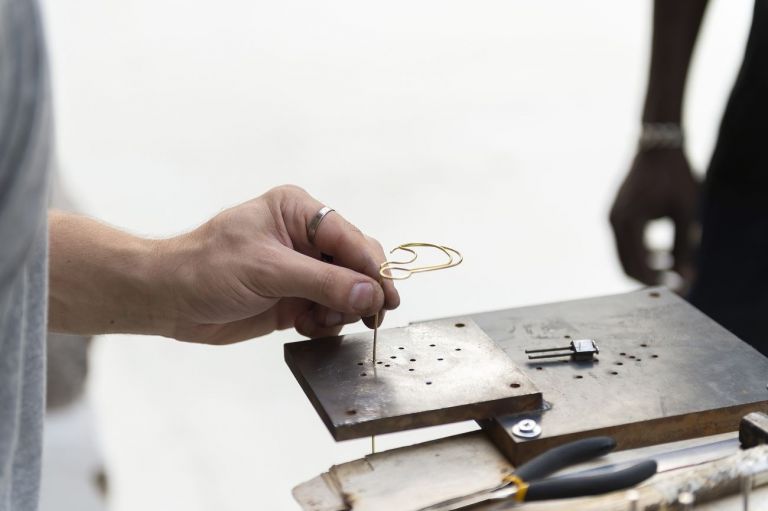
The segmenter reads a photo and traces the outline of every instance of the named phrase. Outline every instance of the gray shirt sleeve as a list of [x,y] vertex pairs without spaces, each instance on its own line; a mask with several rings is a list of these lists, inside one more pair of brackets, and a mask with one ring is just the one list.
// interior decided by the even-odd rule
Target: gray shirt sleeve
[[36,3],[29,0],[0,0],[0,238],[2,245],[0,252],[0,290],[27,257],[46,212],[45,204],[47,192],[47,170],[50,151],[50,116],[47,72],[41,26]]
[[36,3],[32,0],[0,0],[0,511],[35,511],[38,505],[44,400],[44,382],[47,287],[47,244],[46,203],[51,133],[50,106],[42,31]]

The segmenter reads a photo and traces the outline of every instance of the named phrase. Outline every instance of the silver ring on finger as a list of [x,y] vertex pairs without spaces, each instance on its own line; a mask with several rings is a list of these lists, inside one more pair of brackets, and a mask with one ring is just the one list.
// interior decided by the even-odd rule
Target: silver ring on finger
[[328,213],[335,211],[331,207],[324,206],[316,213],[310,221],[307,227],[307,232],[308,240],[310,244],[314,245],[316,235],[319,227],[322,221]]

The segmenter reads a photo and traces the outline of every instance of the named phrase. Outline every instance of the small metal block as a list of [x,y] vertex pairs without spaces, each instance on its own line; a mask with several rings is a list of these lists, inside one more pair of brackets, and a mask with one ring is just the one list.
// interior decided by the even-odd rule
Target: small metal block
[[590,339],[584,339],[580,340],[575,340],[571,342],[571,348],[573,352],[571,356],[571,360],[577,361],[592,360],[595,354],[599,354],[599,348],[595,341]]
[[742,448],[750,448],[762,444],[768,444],[768,415],[762,412],[753,412],[744,416],[741,420],[739,427],[739,438]]

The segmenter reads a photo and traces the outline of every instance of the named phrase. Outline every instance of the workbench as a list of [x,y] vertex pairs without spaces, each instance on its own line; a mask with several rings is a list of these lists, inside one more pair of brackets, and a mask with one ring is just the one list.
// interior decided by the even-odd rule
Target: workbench
[[[661,287],[619,295],[498,311],[441,320],[441,324],[477,325],[507,356],[533,387],[520,390],[522,395],[530,396],[540,392],[544,399],[537,406],[529,399],[508,402],[516,412],[478,419],[483,430],[375,454],[331,468],[329,472],[298,486],[293,494],[304,509],[314,511],[422,509],[445,497],[464,495],[496,486],[501,476],[514,472],[514,466],[554,446],[586,436],[608,435],[616,439],[619,450],[598,461],[572,468],[577,471],[601,464],[617,464],[646,456],[658,457],[660,473],[639,487],[638,509],[658,509],[661,503],[672,504],[684,487],[703,499],[742,508],[739,498],[729,496],[739,475],[754,471],[751,509],[768,509],[768,446],[740,451],[736,433],[742,416],[755,411],[768,412],[768,360],[671,292]],[[525,349],[554,347],[571,339],[594,338],[601,350],[594,360],[575,362],[570,360],[530,361]],[[524,504],[524,509],[629,509],[624,493],[589,498]],[[534,438],[518,438],[511,429],[523,419],[535,420],[542,432]],[[322,416],[324,403],[315,394],[313,402]],[[706,509],[717,504],[699,504],[695,509]],[[439,372],[429,379],[439,383]],[[309,396],[310,384],[302,383]],[[330,429],[342,426],[326,422]],[[438,409],[430,416],[441,417]]]

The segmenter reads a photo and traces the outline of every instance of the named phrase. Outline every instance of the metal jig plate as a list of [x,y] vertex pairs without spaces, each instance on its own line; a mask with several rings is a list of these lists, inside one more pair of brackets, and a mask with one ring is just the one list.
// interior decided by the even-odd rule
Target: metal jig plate
[[[556,445],[587,436],[608,435],[615,438],[621,450],[738,430],[741,417],[752,411],[768,411],[768,359],[672,292],[663,288],[651,288],[625,294],[478,314],[473,317],[484,331],[502,347],[543,393],[546,405],[539,412],[497,417],[480,423],[495,442],[513,463],[518,464]],[[528,360],[525,349],[543,348],[580,338],[596,339],[601,351],[594,361]],[[524,419],[534,419],[541,427],[541,436],[525,440],[514,434],[514,426]]]
[[405,327],[378,331],[377,361],[372,361],[372,333],[368,332],[285,344],[285,360],[336,441],[416,428],[533,410],[541,408],[541,393],[525,375],[496,344],[470,318],[453,318],[416,324]]

